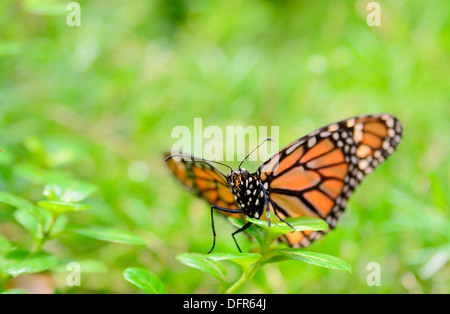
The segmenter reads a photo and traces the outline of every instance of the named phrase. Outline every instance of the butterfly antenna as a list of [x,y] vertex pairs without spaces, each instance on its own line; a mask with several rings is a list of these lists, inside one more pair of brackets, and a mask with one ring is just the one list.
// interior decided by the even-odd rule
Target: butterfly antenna
[[238,169],[241,169],[241,166],[248,157],[255,151],[263,144],[267,141],[271,141],[274,139],[270,138],[267,138],[265,139],[254,149],[245,157],[239,165]]
[[165,162],[166,161],[174,157],[183,157],[200,161],[205,162],[209,162],[217,164],[224,166],[228,168],[232,171],[233,171],[233,168],[223,163],[215,161],[209,160],[204,159],[202,158],[191,156],[184,155],[180,154],[172,154],[174,155],[169,155],[169,156],[165,158]]

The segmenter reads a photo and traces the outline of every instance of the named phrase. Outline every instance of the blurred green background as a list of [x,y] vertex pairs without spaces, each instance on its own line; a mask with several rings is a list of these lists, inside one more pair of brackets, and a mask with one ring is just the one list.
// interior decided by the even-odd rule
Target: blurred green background
[[[194,117],[203,117],[203,125],[279,126],[281,147],[322,126],[354,115],[383,112],[395,114],[404,123],[404,137],[396,153],[365,180],[350,201],[337,229],[314,244],[310,249],[340,257],[353,266],[352,274],[291,262],[267,265],[241,293],[448,293],[450,286],[449,208],[450,60],[450,7],[448,1],[381,1],[381,27],[369,27],[366,22],[368,1],[272,1],[268,0],[154,1],[81,1],[81,27],[69,27],[66,23],[68,1],[2,0],[0,6],[0,147],[6,151],[0,154],[0,190],[11,192],[33,201],[41,200],[44,183],[56,178],[70,178],[89,182],[98,186],[98,191],[86,201],[94,207],[88,211],[70,214],[70,222],[117,227],[138,234],[147,240],[148,248],[108,243],[72,235],[47,242],[43,248],[65,261],[78,261],[87,264],[80,287],[67,287],[64,271],[51,270],[58,293],[127,293],[140,291],[122,279],[122,270],[136,265],[151,270],[163,280],[169,293],[216,293],[219,281],[176,261],[175,256],[186,251],[204,253],[209,250],[212,239],[208,205],[185,191],[166,169],[161,156],[175,142],[170,133],[177,124],[192,127]],[[16,244],[25,246],[31,242],[29,235],[14,221],[12,207],[0,204],[0,233]],[[224,219],[216,219],[217,252],[236,252],[230,233],[235,229]],[[367,266],[372,261],[381,265],[381,287],[371,287],[366,284]],[[253,244],[243,235],[238,237],[242,247],[249,251]],[[256,170],[258,163],[248,163],[247,168]],[[238,275],[231,269],[230,280]]]

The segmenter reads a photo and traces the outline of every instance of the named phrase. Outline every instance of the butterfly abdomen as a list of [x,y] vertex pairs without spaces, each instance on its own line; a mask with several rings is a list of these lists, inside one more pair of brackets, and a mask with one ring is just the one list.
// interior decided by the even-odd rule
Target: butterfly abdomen
[[264,208],[265,201],[265,197],[261,181],[257,175],[248,173],[249,172],[244,169],[240,170],[234,171],[228,175],[228,182],[229,182],[231,191],[234,196],[236,204],[242,209],[244,210],[246,215],[250,217],[259,218]]

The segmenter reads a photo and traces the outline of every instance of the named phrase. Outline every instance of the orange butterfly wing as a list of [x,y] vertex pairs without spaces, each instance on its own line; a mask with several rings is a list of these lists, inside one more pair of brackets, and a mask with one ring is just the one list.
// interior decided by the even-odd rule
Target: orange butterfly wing
[[[171,158],[167,160],[167,166],[183,185],[190,191],[207,200],[210,204],[224,208],[231,209],[239,209],[234,201],[234,197],[230,189],[225,176],[222,172],[207,162],[200,162],[193,156],[182,156],[184,157]],[[233,214],[220,211],[219,212],[227,216],[242,217],[241,214]],[[171,155],[167,153],[163,156],[166,158]]]
[[402,125],[396,118],[388,114],[381,114],[356,117],[331,124],[293,142],[267,161],[258,169],[258,173],[269,194],[271,202],[271,211],[274,205],[281,217],[298,216],[318,217],[326,220],[330,227],[327,231],[313,232],[296,232],[284,235],[283,240],[293,247],[304,247],[336,226],[338,217],[343,213],[348,198],[363,179],[368,174],[391,154],[401,140],[402,130]]

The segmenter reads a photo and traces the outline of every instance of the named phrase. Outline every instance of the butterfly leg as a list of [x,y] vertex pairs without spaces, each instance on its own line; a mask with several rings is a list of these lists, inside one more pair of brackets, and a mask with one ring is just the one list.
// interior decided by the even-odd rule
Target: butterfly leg
[[232,233],[232,236],[235,243],[240,253],[242,253],[242,252],[235,237],[235,235],[241,232],[246,230],[246,229],[252,225],[252,223],[251,222],[247,222],[244,226]]
[[[213,210],[215,209],[220,210],[225,212],[234,213],[242,213],[245,211],[238,209],[229,209],[223,208],[213,205],[211,205],[211,219],[213,235],[213,243],[212,247],[208,253],[206,254],[209,254],[214,250],[215,246],[216,235],[214,223]],[[235,241],[236,243],[236,240]],[[238,247],[239,249],[239,246]]]
[[288,222],[281,217],[279,216],[278,211],[276,208],[275,204],[273,202],[270,198],[268,198],[270,203],[271,203],[274,209],[274,212],[277,217],[283,222],[287,224],[287,225],[293,229],[293,231],[296,231],[294,227]]
[[268,195],[264,187],[262,186],[263,191],[266,204],[267,215],[268,219],[268,224],[270,228],[270,209],[268,203],[269,201],[272,205],[274,210],[275,215],[283,222],[285,223],[295,231],[296,231],[294,227],[289,223],[281,217],[279,216],[278,211],[275,205]]
[[[268,220],[268,224],[269,228],[271,226],[270,209],[269,203],[268,200],[269,199],[267,195],[266,196],[266,193],[264,199],[265,199],[266,215]],[[265,193],[265,191],[263,192]]]

